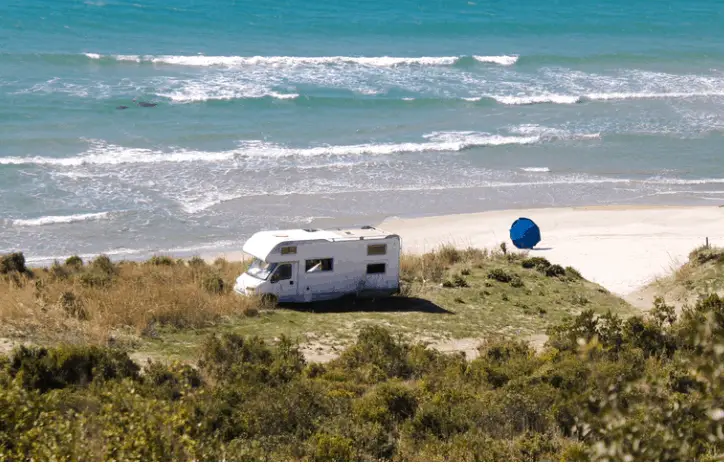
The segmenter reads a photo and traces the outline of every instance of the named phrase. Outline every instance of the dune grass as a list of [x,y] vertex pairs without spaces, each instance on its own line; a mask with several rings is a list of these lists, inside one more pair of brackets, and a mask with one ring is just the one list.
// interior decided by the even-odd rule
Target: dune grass
[[699,298],[712,293],[723,295],[724,287],[724,248],[703,245],[693,250],[690,254],[686,263],[674,266],[670,275],[656,280],[645,290],[675,305],[678,309],[685,304],[691,304]]
[[284,335],[317,351],[336,353],[353,342],[359,329],[367,324],[379,324],[415,340],[435,343],[453,339],[522,338],[543,333],[550,327],[587,309],[600,313],[610,311],[624,315],[634,313],[634,308],[601,287],[585,280],[574,269],[553,265],[541,258],[528,258],[525,254],[472,249],[459,250],[449,245],[423,255],[403,255],[401,263],[402,293],[390,299],[367,301],[345,299],[324,304],[267,308],[258,301],[237,295],[231,290],[234,280],[243,271],[244,263],[231,263],[221,259],[209,264],[198,258],[186,261],[156,256],[143,263],[127,262],[114,263],[103,256],[85,264],[76,256],[45,269],[32,269],[31,274],[8,272],[0,280],[0,336],[44,344],[57,342],[112,344],[138,351],[141,356],[191,359],[206,336],[220,330],[229,330],[241,335],[257,335],[268,341]]

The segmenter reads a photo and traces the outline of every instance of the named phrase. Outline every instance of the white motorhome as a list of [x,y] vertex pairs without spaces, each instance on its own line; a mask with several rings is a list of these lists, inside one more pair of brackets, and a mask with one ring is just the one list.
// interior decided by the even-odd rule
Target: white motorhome
[[400,237],[369,226],[359,228],[311,229],[302,229],[258,232],[248,239],[242,250],[254,258],[247,271],[237,278],[234,289],[238,293],[246,295],[258,295],[281,302],[305,302],[329,300],[348,295],[367,296],[387,296],[399,291]]

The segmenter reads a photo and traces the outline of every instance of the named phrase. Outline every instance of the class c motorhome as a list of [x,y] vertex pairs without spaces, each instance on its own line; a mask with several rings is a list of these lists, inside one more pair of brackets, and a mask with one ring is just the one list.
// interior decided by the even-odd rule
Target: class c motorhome
[[246,272],[237,278],[234,289],[238,293],[246,295],[257,295],[280,302],[307,302],[329,300],[350,295],[363,297],[386,296],[399,291],[400,237],[370,226],[364,226],[359,228],[311,229],[302,229],[258,232],[248,239],[242,250],[254,258]]

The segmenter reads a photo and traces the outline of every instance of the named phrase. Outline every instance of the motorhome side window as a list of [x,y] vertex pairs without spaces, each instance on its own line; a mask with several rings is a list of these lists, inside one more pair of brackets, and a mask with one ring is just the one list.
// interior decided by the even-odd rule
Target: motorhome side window
[[280,264],[277,268],[274,274],[274,279],[281,280],[287,280],[292,278],[292,268],[291,264]]
[[386,266],[385,263],[376,263],[372,264],[368,264],[367,267],[367,274],[385,274],[386,270]]
[[333,270],[333,258],[327,258],[325,259],[316,259],[306,260],[306,264],[305,268],[307,273],[331,271]]
[[277,280],[285,280],[292,279],[292,266],[289,264],[280,264],[275,271],[273,278]]
[[367,254],[370,255],[385,255],[386,253],[386,244],[375,244],[371,245],[368,245],[368,250]]
[[297,247],[295,246],[284,246],[282,247],[281,248],[281,254],[283,255],[292,254],[296,254],[297,250]]

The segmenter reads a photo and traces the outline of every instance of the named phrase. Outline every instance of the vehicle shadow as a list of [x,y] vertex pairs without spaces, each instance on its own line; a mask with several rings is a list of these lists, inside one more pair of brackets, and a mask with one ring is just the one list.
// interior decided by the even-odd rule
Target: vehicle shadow
[[371,299],[372,298],[344,298],[328,301],[308,303],[280,303],[276,307],[301,312],[324,313],[369,312],[417,312],[433,314],[456,314],[425,299],[400,296],[387,297]]

